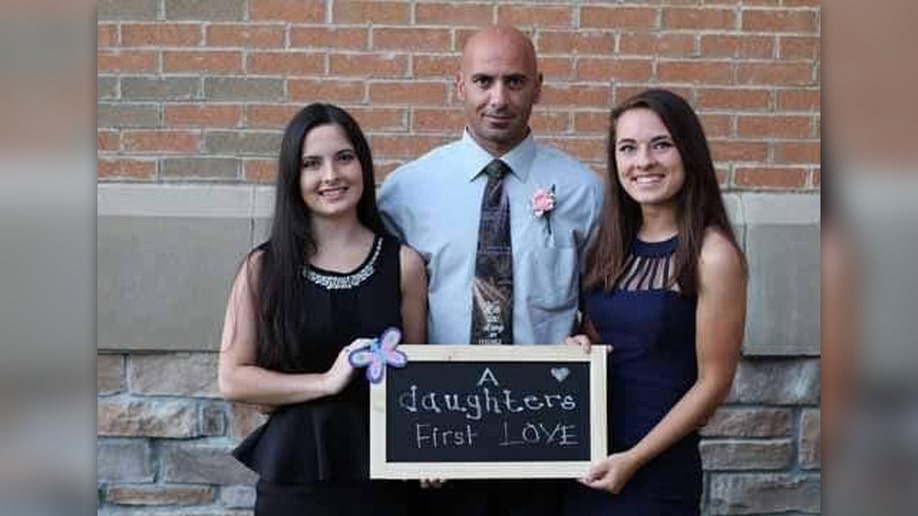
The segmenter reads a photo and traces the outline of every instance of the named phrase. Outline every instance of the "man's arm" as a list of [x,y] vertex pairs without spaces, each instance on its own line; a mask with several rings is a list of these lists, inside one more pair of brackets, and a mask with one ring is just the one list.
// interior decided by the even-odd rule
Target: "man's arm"
[[579,253],[581,272],[585,271],[587,251],[594,241],[598,232],[604,199],[604,185],[601,180],[590,181],[589,190],[589,208],[586,238],[579,243],[578,253]]
[[385,229],[405,244],[405,236],[403,231],[402,216],[401,210],[404,204],[399,200],[399,191],[398,178],[395,171],[384,180],[379,189],[377,199],[378,206]]

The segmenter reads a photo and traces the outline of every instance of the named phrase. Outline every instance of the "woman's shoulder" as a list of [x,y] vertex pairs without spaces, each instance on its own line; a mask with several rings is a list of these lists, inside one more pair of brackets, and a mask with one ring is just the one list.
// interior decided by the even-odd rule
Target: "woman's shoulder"
[[422,272],[425,270],[425,264],[423,259],[417,251],[407,245],[399,243],[399,255],[401,266],[403,272],[413,272],[411,273]]
[[236,280],[245,278],[251,281],[257,280],[262,269],[267,255],[269,252],[269,242],[264,242],[251,250],[245,255],[239,268]]
[[266,241],[252,249],[246,256],[242,267],[253,268],[260,268],[266,257],[270,251],[270,242]]
[[714,275],[720,277],[735,279],[745,279],[746,262],[742,252],[732,238],[723,229],[715,227],[708,227],[705,231],[702,242],[699,259],[699,267],[702,277]]

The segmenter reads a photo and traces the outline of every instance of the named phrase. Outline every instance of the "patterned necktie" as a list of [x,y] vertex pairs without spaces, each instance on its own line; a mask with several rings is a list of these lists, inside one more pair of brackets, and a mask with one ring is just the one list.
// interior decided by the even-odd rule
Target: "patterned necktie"
[[472,296],[471,344],[513,344],[512,318],[513,294],[513,280],[509,200],[504,191],[502,179],[512,170],[504,163],[496,158],[483,169],[488,176],[482,200],[478,242]]

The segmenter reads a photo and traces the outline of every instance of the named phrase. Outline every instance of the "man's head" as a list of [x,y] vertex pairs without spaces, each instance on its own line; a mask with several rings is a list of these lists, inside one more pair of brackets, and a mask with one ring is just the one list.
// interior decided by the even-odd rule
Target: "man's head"
[[538,71],[534,47],[528,37],[516,29],[508,26],[492,26],[477,33],[468,39],[463,52],[461,70],[457,75],[456,84],[458,97],[464,102],[467,128],[474,139],[493,155],[498,156],[510,150],[528,135],[528,121],[533,105],[538,102],[541,92],[542,76]]

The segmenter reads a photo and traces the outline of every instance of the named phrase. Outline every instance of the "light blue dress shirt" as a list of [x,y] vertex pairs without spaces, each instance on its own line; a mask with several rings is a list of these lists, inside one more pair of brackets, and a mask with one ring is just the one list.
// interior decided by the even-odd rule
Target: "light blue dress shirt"
[[[513,323],[515,344],[557,344],[570,334],[574,326],[578,307],[578,289],[584,251],[596,230],[602,203],[603,189],[598,176],[582,163],[557,149],[535,142],[531,134],[509,152],[500,157],[513,171],[504,179],[504,189],[509,197],[513,256]],[[472,293],[482,193],[488,178],[481,170],[494,158],[466,132],[461,140],[440,147],[394,171],[381,185],[378,199],[385,226],[405,243],[419,252],[426,263],[429,281],[428,344],[468,344],[470,340]],[[534,214],[531,198],[538,188],[548,189],[555,185],[556,207],[541,219]]]

